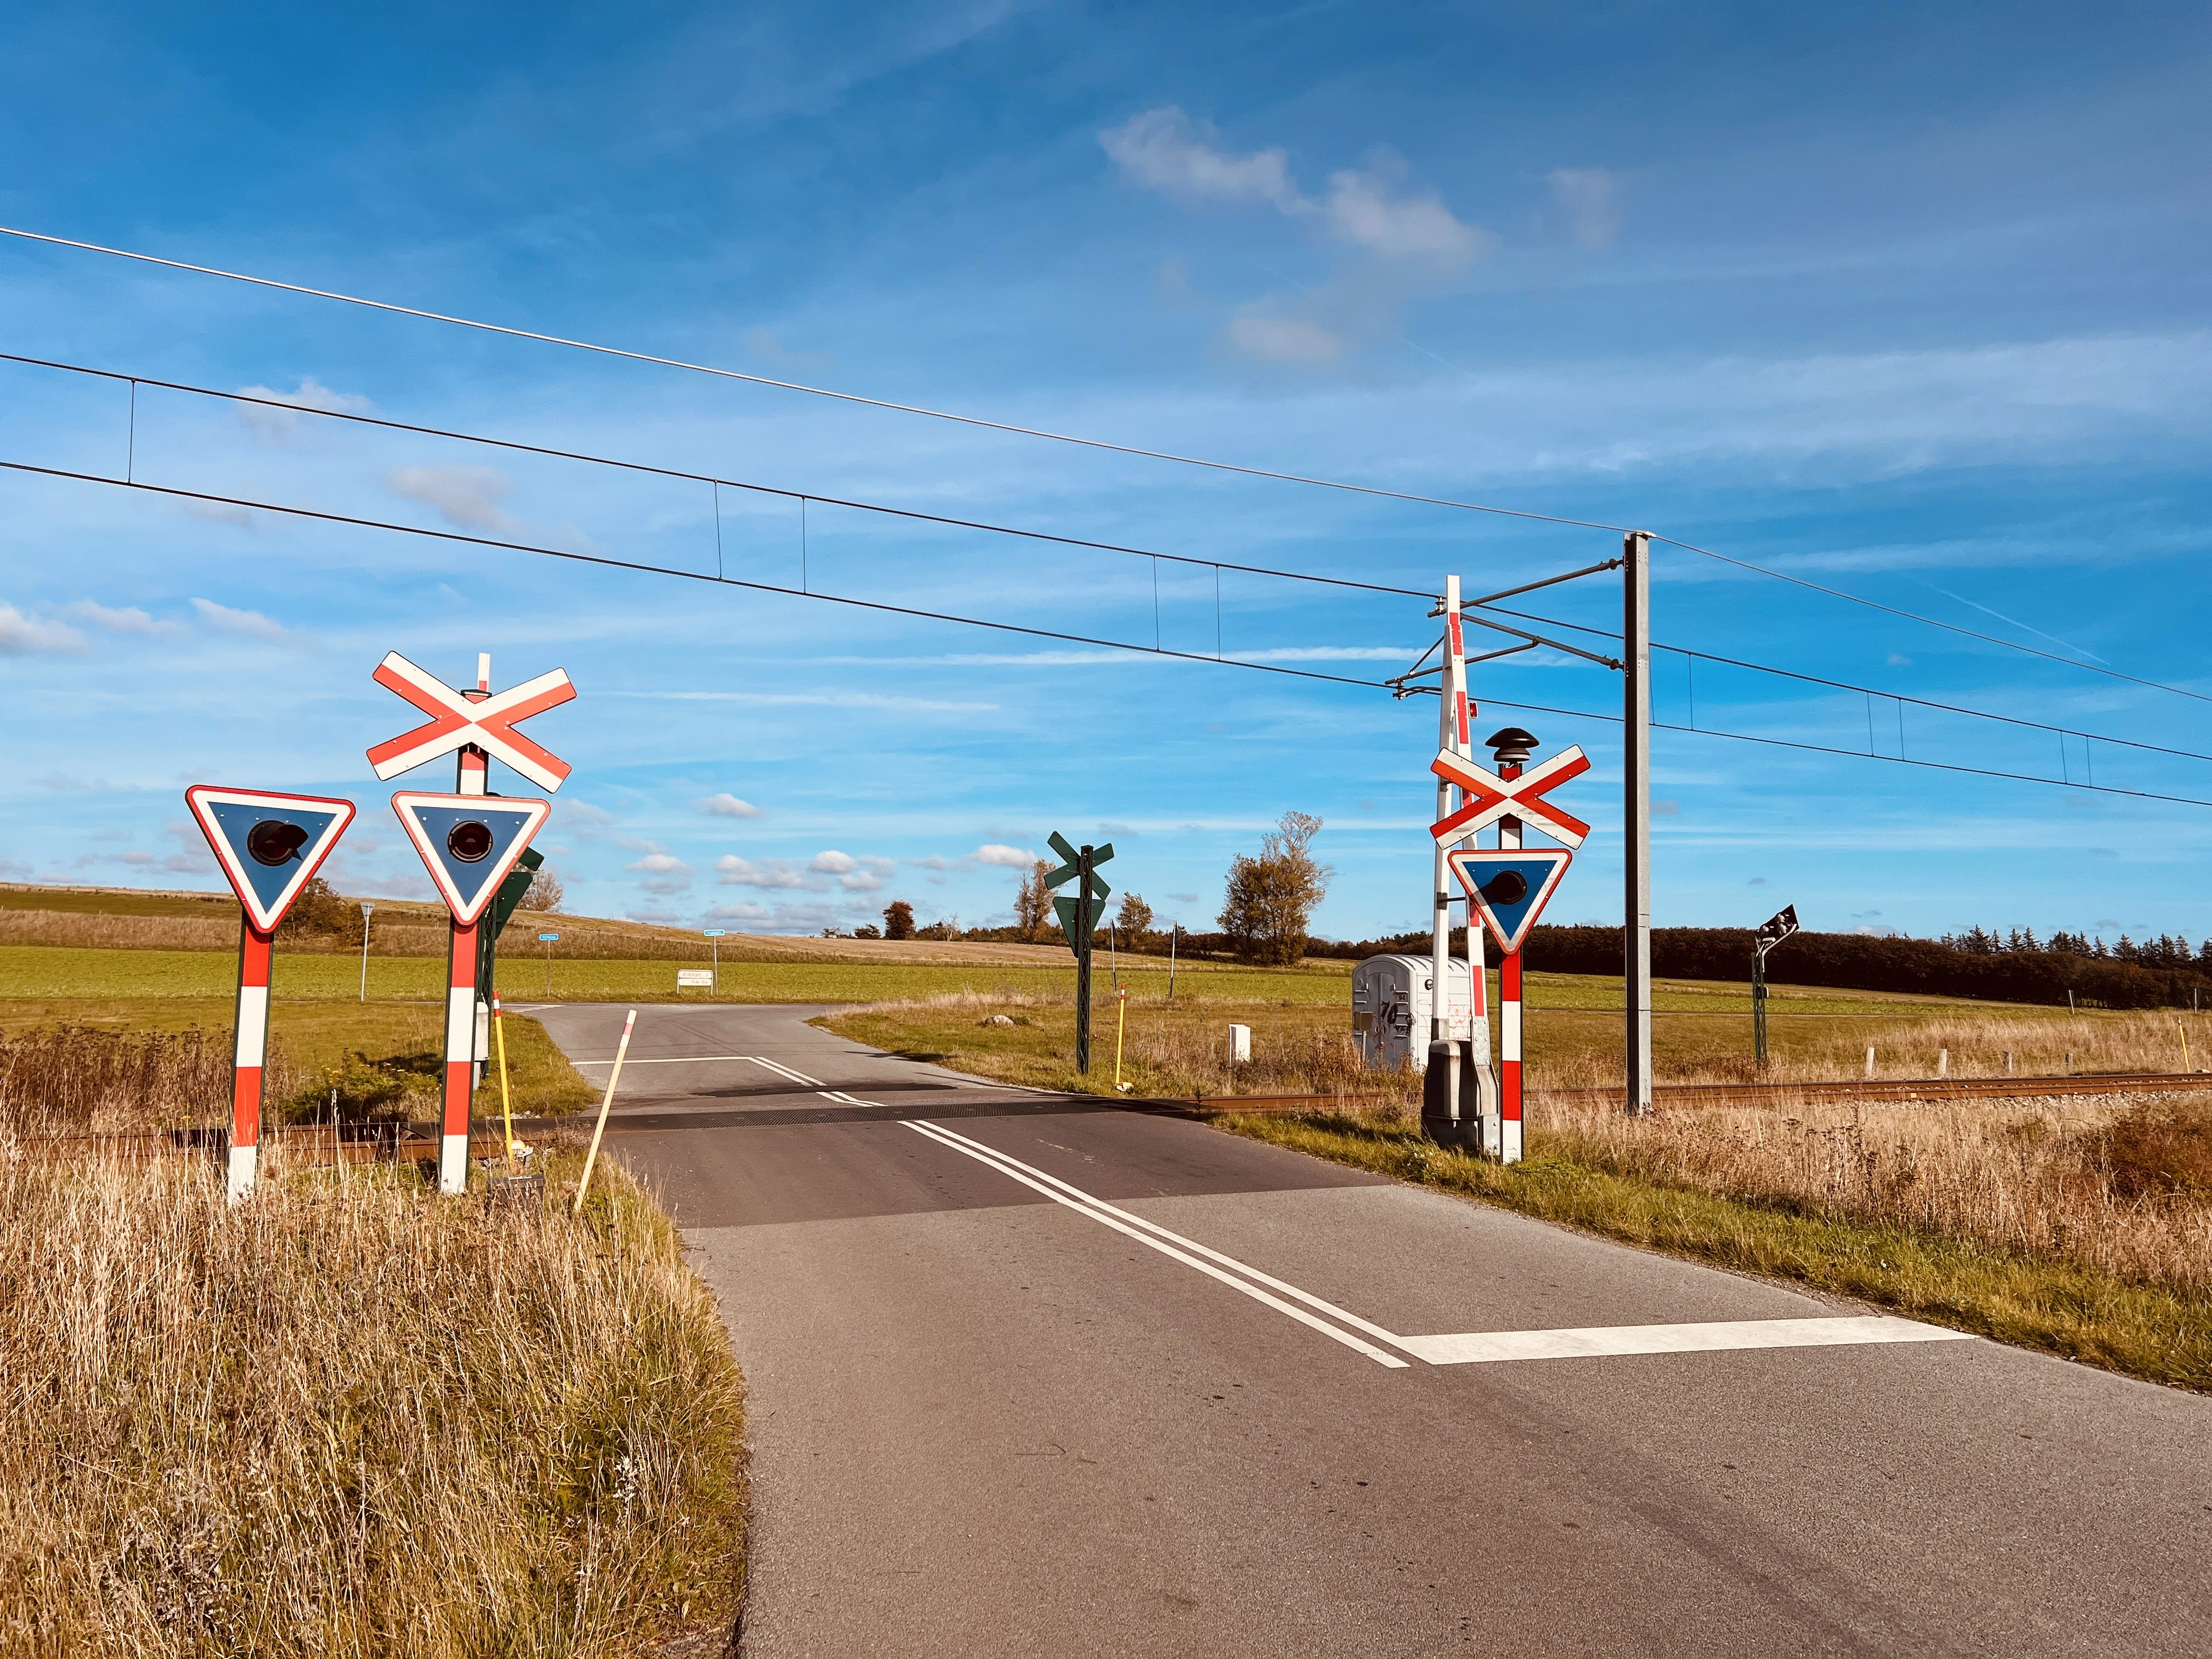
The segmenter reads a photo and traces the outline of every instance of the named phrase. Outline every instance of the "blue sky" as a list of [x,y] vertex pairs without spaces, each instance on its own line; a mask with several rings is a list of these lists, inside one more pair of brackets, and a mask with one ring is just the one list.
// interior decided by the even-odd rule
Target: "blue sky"
[[[509,8],[133,8],[88,4],[28,15],[0,69],[0,222],[732,368],[1141,447],[1652,531],[2066,659],[2038,659],[1661,546],[1653,585],[1658,640],[1894,693],[2209,754],[2208,614],[2207,21],[2199,8],[1255,7]],[[458,683],[489,649],[498,685],[564,665],[582,695],[530,728],[574,765],[547,840],[578,910],[768,930],[853,925],[895,896],[971,924],[1005,916],[1019,860],[1053,830],[1117,845],[1116,876],[1189,925],[1209,926],[1226,864],[1288,807],[1320,813],[1336,882],[1317,929],[1356,937],[1421,923],[1434,704],[1273,674],[1141,657],[21,474],[0,475],[0,666],[12,718],[0,799],[0,876],[159,886],[218,884],[181,807],[188,781],[349,794],[364,805],[335,872],[357,891],[428,896],[362,753],[409,714],[368,676],[390,648]],[[1617,535],[1275,483],[964,428],[0,239],[0,350],[1165,552],[1431,591],[1453,570],[1476,592],[1610,557]],[[1657,921],[1746,925],[1793,901],[1811,927],[2212,932],[2212,810],[1664,732],[1656,740]],[[0,458],[143,481],[711,571],[717,503],[704,488],[154,391],[107,383],[0,364]],[[1152,562],[721,493],[725,571],[1017,624],[1150,642]],[[1486,714],[1595,757],[1562,798],[1597,825],[1553,917],[1620,918],[1618,726],[1503,704],[1617,712],[1618,677],[1546,651],[1478,671]],[[1226,577],[1218,617],[1226,653],[1369,679],[1407,665],[1431,637],[1421,602]],[[1894,755],[1897,703],[1661,656],[1657,717]],[[1905,755],[2212,800],[2212,764],[1905,708]],[[1212,572],[1166,565],[1157,618],[1164,644],[1213,648]],[[1543,598],[1548,616],[1615,626],[1617,589],[1600,578]]]

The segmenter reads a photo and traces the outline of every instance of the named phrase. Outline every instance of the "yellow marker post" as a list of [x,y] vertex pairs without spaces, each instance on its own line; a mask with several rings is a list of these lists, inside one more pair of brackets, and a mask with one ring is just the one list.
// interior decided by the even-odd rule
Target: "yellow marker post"
[[498,1063],[508,1170],[510,1176],[516,1172],[515,1142],[513,1131],[507,1060],[504,1047],[503,1018],[501,1000],[495,991],[491,1001],[494,1030]]
[[1117,1021],[1115,1085],[1117,1093],[1124,1091],[1128,1086],[1121,1081],[1123,1038],[1126,1019],[1127,990],[1117,990]]
[[636,1010],[632,1008],[627,1017],[599,1113],[572,1212],[580,1215],[603,1136],[605,1124],[635,1024]]
[[2185,1025],[2177,1019],[2177,1029],[2180,1035],[2184,1054],[2184,1073],[2189,1073],[2194,1070],[2191,1058]]

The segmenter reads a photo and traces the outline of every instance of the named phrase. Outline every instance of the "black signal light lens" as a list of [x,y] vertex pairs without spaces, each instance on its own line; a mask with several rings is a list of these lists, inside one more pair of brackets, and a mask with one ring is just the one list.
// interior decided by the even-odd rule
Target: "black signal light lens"
[[1485,898],[1493,904],[1510,905],[1518,902],[1526,897],[1529,890],[1526,878],[1518,871],[1506,869],[1499,872],[1480,888]]
[[281,820],[265,819],[254,823],[245,841],[248,854],[262,866],[274,867],[295,860],[308,839],[308,832],[301,826]]
[[454,824],[447,837],[447,848],[456,859],[467,863],[477,862],[487,857],[492,849],[495,837],[488,824],[479,820],[463,820]]

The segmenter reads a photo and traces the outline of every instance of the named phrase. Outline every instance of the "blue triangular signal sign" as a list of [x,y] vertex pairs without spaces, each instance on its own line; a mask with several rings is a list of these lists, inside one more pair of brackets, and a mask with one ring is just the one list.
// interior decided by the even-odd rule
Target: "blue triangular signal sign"
[[550,811],[550,803],[536,799],[400,792],[392,795],[392,806],[457,922],[470,926],[483,913]]
[[1574,856],[1566,848],[1498,848],[1455,851],[1449,860],[1468,896],[1502,951],[1509,954],[1518,951]]
[[350,800],[197,785],[185,792],[188,807],[202,830],[255,930],[272,933],[294,901],[337,844],[356,810]]

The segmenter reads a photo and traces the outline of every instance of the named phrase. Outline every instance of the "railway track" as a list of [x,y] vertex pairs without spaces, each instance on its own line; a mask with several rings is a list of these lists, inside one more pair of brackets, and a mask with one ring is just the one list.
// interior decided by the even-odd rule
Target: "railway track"
[[[2119,1093],[2212,1091],[2212,1073],[2101,1073],[2059,1076],[1813,1081],[1771,1084],[1663,1084],[1654,1086],[1656,1103],[1692,1106],[1746,1106],[1930,1102],[1979,1098],[2030,1098]],[[1249,1113],[1291,1115],[1334,1110],[1363,1110],[1387,1103],[1384,1096],[1200,1096],[1147,1103],[1203,1114]],[[1532,1098],[1571,1104],[1620,1107],[1626,1094],[1620,1087],[1571,1090],[1531,1090]]]

